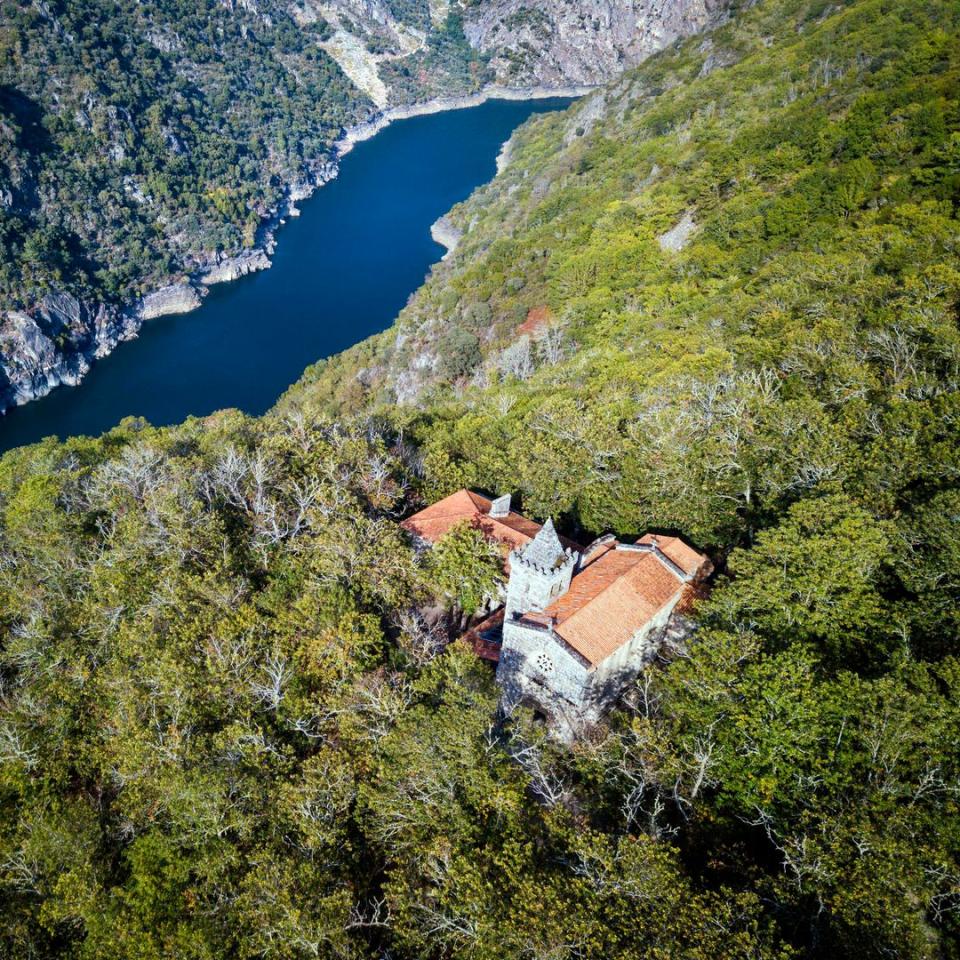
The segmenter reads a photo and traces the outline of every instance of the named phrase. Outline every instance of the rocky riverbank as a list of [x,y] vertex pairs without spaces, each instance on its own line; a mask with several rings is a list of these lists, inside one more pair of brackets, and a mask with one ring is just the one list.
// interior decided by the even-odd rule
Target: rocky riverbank
[[446,260],[455,250],[463,237],[463,231],[456,227],[447,217],[443,216],[436,221],[431,227],[431,236],[434,241],[447,249],[442,259]]
[[121,343],[136,337],[144,322],[166,316],[190,312],[200,306],[211,285],[233,281],[253,272],[269,268],[276,244],[275,232],[287,217],[300,215],[295,203],[310,196],[314,190],[337,175],[338,165],[330,159],[313,164],[313,180],[292,183],[282,206],[271,212],[260,227],[254,247],[231,256],[218,251],[192,261],[189,275],[170,278],[169,282],[126,306],[87,302],[61,290],[47,294],[31,312],[7,311],[0,318],[0,413],[50,394],[55,387],[78,385],[96,360],[108,355]]
[[474,94],[455,97],[438,98],[417,104],[388,108],[369,120],[347,129],[334,146],[338,159],[349,153],[357,143],[368,140],[396,121],[452,110],[476,107],[492,99],[517,100],[527,100],[571,97],[580,97],[596,89],[596,85],[584,86],[573,86],[508,88],[492,85]]
[[2,359],[0,378],[0,411],[43,396],[61,384],[76,385],[88,371],[93,361],[108,354],[121,342],[135,337],[142,320],[133,314],[103,305],[91,306],[68,294],[53,293],[46,295],[31,315],[18,311],[7,311],[0,327],[0,352]]
[[[269,268],[276,244],[275,233],[288,217],[300,215],[296,205],[339,174],[339,162],[357,143],[370,139],[395,121],[444,111],[478,106],[490,99],[520,100],[583,95],[592,87],[538,87],[509,89],[493,86],[472,96],[434,99],[420,104],[384,110],[371,119],[346,129],[333,148],[333,158],[313,163],[310,177],[290,185],[284,204],[270,212],[258,231],[255,246],[232,256],[216,251],[191,263],[188,275],[170,278],[169,282],[126,307],[82,301],[70,294],[56,291],[46,296],[32,312],[7,311],[0,321],[0,413],[42,397],[59,385],[77,386],[95,361],[110,354],[120,343],[135,338],[144,322],[162,317],[189,312],[200,306],[210,286],[238,279],[250,273]],[[432,232],[435,240],[452,252],[460,238],[460,232],[441,217]]]

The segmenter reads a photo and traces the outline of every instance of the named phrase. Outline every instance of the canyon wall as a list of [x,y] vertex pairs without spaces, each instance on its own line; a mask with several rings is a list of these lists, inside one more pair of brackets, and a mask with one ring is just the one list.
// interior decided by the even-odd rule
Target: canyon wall
[[[295,203],[337,174],[337,160],[355,144],[397,118],[475,103],[489,96],[519,97],[583,93],[672,42],[720,19],[729,0],[483,0],[469,4],[436,0],[399,4],[373,0],[243,0],[216,13],[226,27],[237,27],[235,48],[241,57],[256,30],[270,57],[273,85],[287,73],[302,84],[304,70],[326,61],[356,100],[341,107],[346,117],[339,140],[319,146],[320,126],[336,108],[312,118],[311,139],[292,150],[289,134],[264,131],[269,159],[253,178],[236,164],[226,168],[238,182],[200,182],[188,167],[210,165],[202,155],[219,136],[214,115],[204,139],[191,140],[198,126],[182,126],[163,100],[182,102],[184,84],[154,88],[155,103],[116,107],[78,89],[76,104],[61,91],[78,87],[77,79],[58,75],[77,47],[67,19],[39,6],[23,64],[10,64],[10,78],[0,69],[0,237],[34,234],[8,260],[10,279],[0,299],[0,412],[44,395],[59,384],[78,384],[93,362],[136,334],[144,321],[197,308],[210,285],[269,267],[276,227],[285,216],[298,214]],[[204,67],[186,36],[188,24],[163,21],[157,14],[135,25],[147,45],[168,61],[169,72],[187,78],[200,105],[217,103],[222,90],[212,79],[203,85]],[[75,128],[74,156],[32,131],[41,128],[45,112],[63,129]],[[276,40],[262,40],[286,18],[299,37],[278,31]],[[291,126],[308,107],[290,105]],[[188,203],[177,199],[185,186],[197,195]],[[231,74],[241,104],[245,81]],[[140,173],[145,164],[158,167],[150,177]],[[65,249],[71,253],[65,263],[54,263]],[[261,136],[254,114],[251,136]],[[204,212],[212,199],[219,211]]]

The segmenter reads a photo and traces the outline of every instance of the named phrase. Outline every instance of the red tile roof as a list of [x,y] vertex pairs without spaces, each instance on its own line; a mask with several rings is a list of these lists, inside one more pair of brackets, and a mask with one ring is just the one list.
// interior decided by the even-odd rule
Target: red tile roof
[[[553,630],[592,666],[596,666],[627,642],[665,606],[677,598],[673,613],[689,616],[695,604],[707,595],[704,578],[713,570],[709,559],[691,548],[678,538],[666,538],[677,541],[668,557],[686,570],[693,579],[686,581],[653,553],[629,550],[612,539],[598,544],[585,560],[586,565],[573,577],[568,592],[543,611],[528,611],[522,618],[525,622]],[[502,607],[466,633],[464,637],[479,657],[497,663],[500,657],[504,611]],[[637,543],[651,543],[649,534]]]
[[659,550],[688,574],[692,576],[698,571],[707,559],[706,557],[687,544],[680,537],[656,535],[648,533],[638,540],[638,544],[656,544]]
[[[592,665],[597,665],[626,643],[663,608],[688,592],[688,582],[653,552],[634,550],[612,542],[602,545],[587,557],[587,565],[573,577],[569,590],[537,616],[552,621],[554,632]],[[669,551],[661,546],[663,553],[689,576],[709,572],[709,560],[676,538],[663,538],[669,541]],[[639,543],[652,543],[648,534]]]
[[[508,552],[532,542],[543,526],[512,510],[500,517],[489,516],[492,503],[489,497],[463,489],[427,507],[403,521],[400,525],[409,532],[434,544],[459,523],[466,522],[482,530],[488,538],[504,544]],[[574,541],[560,536],[562,545],[581,552],[582,547]]]
[[523,546],[532,540],[540,530],[541,525],[511,510],[504,517],[490,517],[489,513],[492,501],[485,496],[463,489],[425,508],[402,522],[402,526],[411,533],[431,542],[436,542],[456,525],[465,521],[482,529],[487,536],[512,548]]
[[501,608],[472,628],[467,633],[463,635],[463,639],[471,646],[475,654],[479,657],[495,663],[499,662],[502,642],[502,630],[505,608]]

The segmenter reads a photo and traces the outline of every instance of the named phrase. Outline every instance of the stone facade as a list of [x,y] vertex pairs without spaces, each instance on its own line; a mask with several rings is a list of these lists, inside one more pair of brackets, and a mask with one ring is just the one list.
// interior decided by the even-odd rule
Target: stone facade
[[[609,536],[581,553],[562,545],[549,521],[531,544],[511,552],[497,678],[502,690],[502,705],[507,711],[519,705],[531,707],[543,716],[560,738],[571,741],[584,726],[597,722],[631,680],[653,658],[677,606],[692,584],[699,582],[710,572],[710,561],[683,545],[688,553],[701,559],[677,563],[659,548],[656,538],[646,538],[638,544],[622,544]],[[620,621],[604,645],[594,644],[590,624],[599,624],[597,634],[603,634],[606,614]]]
[[587,661],[556,636],[547,624],[537,623],[535,616],[568,591],[580,554],[561,545],[550,520],[529,546],[511,552],[502,633],[502,641],[497,678],[503,689],[503,703],[508,706],[524,702],[554,717],[565,717],[569,724],[581,708],[589,682]]
[[502,646],[497,671],[497,681],[502,688],[501,705],[507,713],[515,706],[530,706],[549,721],[552,727],[565,739],[571,739],[582,725],[596,714],[588,709],[590,682],[589,664],[547,628],[538,629],[529,625],[505,622]]

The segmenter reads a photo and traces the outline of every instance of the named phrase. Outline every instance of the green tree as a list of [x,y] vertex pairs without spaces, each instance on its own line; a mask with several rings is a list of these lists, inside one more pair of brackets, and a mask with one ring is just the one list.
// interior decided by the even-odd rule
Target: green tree
[[797,641],[808,645],[833,665],[879,666],[896,646],[898,615],[883,593],[889,579],[892,528],[889,523],[877,520],[842,494],[802,500],[791,507],[778,525],[759,534],[752,548],[735,551],[729,561],[730,584],[718,594],[706,616],[758,632],[771,648],[782,648]]
[[460,611],[467,616],[473,616],[487,601],[497,598],[502,581],[503,565],[503,549],[499,544],[491,540],[481,528],[464,522],[457,525],[436,542],[428,553],[424,566],[424,575],[429,586],[449,608]]

